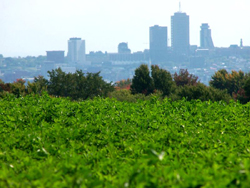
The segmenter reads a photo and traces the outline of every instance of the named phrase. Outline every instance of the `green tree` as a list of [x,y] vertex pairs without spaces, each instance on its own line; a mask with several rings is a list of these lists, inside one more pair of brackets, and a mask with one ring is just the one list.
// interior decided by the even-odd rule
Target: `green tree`
[[31,93],[40,94],[44,91],[47,91],[47,89],[49,81],[42,76],[37,76],[39,77],[34,77],[34,81],[33,83],[29,82],[28,83],[27,87],[28,93]]
[[[79,79],[77,83],[77,90],[75,90],[75,91],[79,90],[83,92],[79,93],[79,98],[85,99],[89,98],[93,98],[96,96],[107,97],[109,92],[115,91],[114,90],[114,85],[113,87],[112,83],[106,83],[99,74],[101,73],[100,72],[96,73],[87,73],[86,77],[85,75],[85,80],[82,76],[83,79]],[[81,70],[74,74],[77,78],[81,73],[83,77],[84,76]]]
[[231,96],[238,93],[238,91],[242,89],[246,79],[247,79],[248,76],[243,73],[245,72],[240,71],[238,72],[233,70],[231,73],[229,73],[224,69],[222,69],[218,71],[212,76],[212,78],[209,83],[209,85],[215,88],[223,90],[226,89]]
[[84,99],[92,98],[96,96],[107,97],[108,93],[112,91],[114,91],[114,86],[110,83],[106,83],[99,74],[100,74],[100,72],[96,73],[87,73],[85,77],[84,73],[80,70],[78,70],[74,73],[67,73],[63,72],[59,67],[58,69],[50,71],[48,71],[50,79],[49,83],[48,84],[48,90],[49,94],[57,96],[70,97],[74,100],[81,99],[86,100]]
[[147,64],[143,64],[135,70],[135,74],[132,80],[132,83],[130,89],[132,94],[142,93],[146,95],[153,93],[154,89],[152,77],[151,79],[150,74]]
[[69,78],[71,73],[67,74],[69,75],[67,76],[66,73],[61,70],[61,68],[59,68],[48,72],[50,79],[48,85],[48,90],[49,94],[57,96],[60,96],[69,97],[69,95],[70,87],[73,85],[69,84],[71,81],[71,80],[66,78],[68,77]]
[[151,68],[152,72],[151,72],[154,85],[154,88],[162,92],[164,96],[165,95],[169,95],[171,92],[173,88],[174,83],[171,74],[167,70],[161,69],[156,65],[152,65]]
[[243,88],[245,91],[246,96],[250,97],[250,77],[248,77],[245,82]]
[[211,78],[212,78],[209,83],[209,85],[215,88],[223,90],[223,89],[227,89],[228,86],[227,85],[226,75],[228,75],[228,72],[224,69],[222,69],[216,72],[215,73]]
[[246,77],[243,87],[236,93],[238,94],[235,94],[234,98],[235,98],[241,102],[243,104],[244,104],[250,101],[250,77],[248,77],[247,79]]

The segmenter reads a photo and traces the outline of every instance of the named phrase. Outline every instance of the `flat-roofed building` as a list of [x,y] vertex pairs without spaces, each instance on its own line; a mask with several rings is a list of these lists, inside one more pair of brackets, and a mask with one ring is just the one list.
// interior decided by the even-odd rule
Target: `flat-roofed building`
[[68,40],[68,55],[67,53],[68,63],[71,65],[80,64],[84,64],[86,62],[85,47],[85,40],[83,40],[80,38],[70,38],[70,40]]
[[174,54],[179,55],[188,55],[189,53],[190,44],[189,33],[189,16],[185,13],[180,11],[175,13],[173,14],[175,15],[171,16],[171,46],[174,53]]
[[52,61],[57,64],[64,63],[64,51],[46,51],[47,55],[47,61]]
[[168,47],[168,31],[167,27],[163,26],[156,25],[149,28],[150,35],[150,55],[151,61],[156,63],[160,62],[165,61],[167,57]]

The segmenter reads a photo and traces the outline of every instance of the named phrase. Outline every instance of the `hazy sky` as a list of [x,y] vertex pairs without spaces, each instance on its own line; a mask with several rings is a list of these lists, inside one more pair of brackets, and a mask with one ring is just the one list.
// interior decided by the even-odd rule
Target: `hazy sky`
[[[86,54],[90,51],[98,51],[117,52],[118,43],[123,42],[128,42],[128,45],[132,52],[145,50],[149,48],[149,27],[155,25],[168,26],[168,38],[171,39],[171,25],[170,18],[179,8],[179,0],[0,0],[0,52],[4,57],[11,56],[22,56],[33,55],[31,56],[45,55],[47,50],[65,50],[65,56],[67,52],[67,40],[71,37],[80,37],[86,41]],[[239,44],[242,37],[244,45],[250,46],[250,0],[182,0],[182,11],[187,13],[190,17],[190,44],[195,45],[199,45],[199,35],[201,23],[208,23],[212,31],[212,37],[215,46],[222,47],[227,47],[231,44]]]

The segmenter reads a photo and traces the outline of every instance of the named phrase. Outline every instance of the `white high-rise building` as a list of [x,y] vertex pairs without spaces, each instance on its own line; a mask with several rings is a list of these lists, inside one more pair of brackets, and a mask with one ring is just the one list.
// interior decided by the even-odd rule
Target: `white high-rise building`
[[81,38],[70,38],[70,40],[68,40],[68,53],[67,55],[69,64],[71,65],[80,64],[84,64],[86,62],[85,45],[85,40],[81,40]]

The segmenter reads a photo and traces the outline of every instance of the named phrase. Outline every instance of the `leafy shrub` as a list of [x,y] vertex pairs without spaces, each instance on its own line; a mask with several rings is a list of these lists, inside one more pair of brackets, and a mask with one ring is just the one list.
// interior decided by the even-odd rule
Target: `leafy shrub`
[[180,99],[185,98],[188,100],[194,100],[198,99],[202,101],[209,101],[207,100],[215,101],[219,101],[224,100],[222,101],[228,102],[232,99],[226,90],[221,90],[210,87],[207,86],[201,83],[197,83],[197,85],[185,85],[177,88],[176,91],[169,96],[172,100],[182,100]]
[[155,97],[159,100],[162,100],[162,93],[158,91],[152,94],[145,96],[145,95],[140,93],[136,94],[131,94],[131,92],[130,90],[122,89],[120,90],[118,90],[111,92],[108,94],[109,98],[113,98],[117,100],[117,101],[132,102],[137,102],[139,100],[145,101],[146,100],[151,100],[151,98]]

